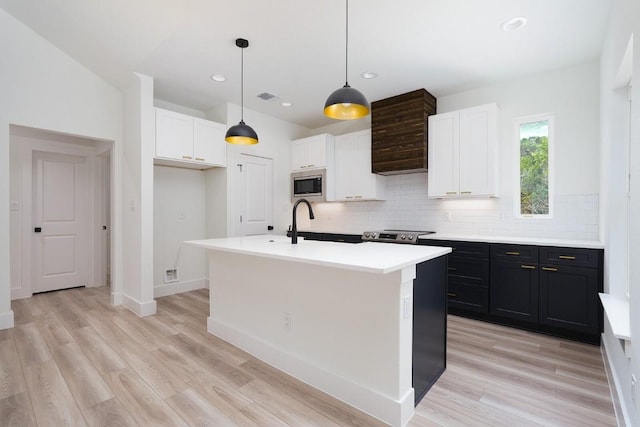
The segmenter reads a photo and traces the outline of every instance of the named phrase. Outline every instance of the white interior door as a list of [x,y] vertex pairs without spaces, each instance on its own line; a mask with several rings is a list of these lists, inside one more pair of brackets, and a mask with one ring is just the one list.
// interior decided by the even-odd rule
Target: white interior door
[[85,192],[86,170],[84,157],[40,152],[34,152],[33,161],[33,246],[33,267],[32,280],[34,293],[86,285],[86,269]]
[[272,182],[272,159],[243,154],[240,157],[241,161],[238,167],[239,178],[237,182],[239,186],[238,197],[238,218],[240,235],[251,235],[266,234],[271,226],[273,214],[272,209],[272,199],[273,195]]

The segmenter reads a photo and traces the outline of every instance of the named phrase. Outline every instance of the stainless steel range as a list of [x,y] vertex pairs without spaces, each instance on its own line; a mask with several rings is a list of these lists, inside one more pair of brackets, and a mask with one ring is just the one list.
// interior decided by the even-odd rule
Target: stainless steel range
[[362,238],[363,241],[372,241],[393,243],[416,244],[420,236],[434,233],[434,231],[423,231],[401,230],[383,230],[381,231],[367,231],[363,233]]

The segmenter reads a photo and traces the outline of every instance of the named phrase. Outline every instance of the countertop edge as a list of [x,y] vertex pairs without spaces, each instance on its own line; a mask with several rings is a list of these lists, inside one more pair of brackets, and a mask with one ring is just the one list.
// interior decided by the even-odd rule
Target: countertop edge
[[[452,250],[448,247],[431,246],[431,254],[423,256],[415,257],[408,261],[404,262],[400,262],[391,266],[378,268],[361,265],[343,263],[332,261],[327,261],[316,258],[297,257],[247,248],[237,248],[212,244],[211,241],[220,240],[222,239],[205,239],[203,240],[192,240],[182,242],[185,244],[209,250],[235,253],[243,255],[249,255],[281,260],[285,261],[303,263],[361,272],[377,274],[388,274],[405,268],[409,266],[414,265],[449,254]],[[381,245],[380,243],[370,242],[364,242],[363,244]],[[347,245],[349,243],[338,243]],[[315,242],[316,245],[321,242]]]
[[520,237],[498,236],[493,237],[481,235],[463,235],[439,233],[424,235],[419,238],[421,240],[446,240],[476,242],[513,244],[519,244],[541,246],[566,247],[576,248],[597,249],[604,249],[605,246],[603,242],[595,240],[581,240],[555,239]]

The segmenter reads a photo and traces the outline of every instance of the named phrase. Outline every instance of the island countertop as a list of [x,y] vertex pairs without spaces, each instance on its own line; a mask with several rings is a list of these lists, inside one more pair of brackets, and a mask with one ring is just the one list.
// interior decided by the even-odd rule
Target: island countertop
[[299,238],[298,244],[293,245],[288,237],[280,235],[261,235],[257,236],[236,237],[187,241],[186,244],[209,249],[291,261],[380,274],[386,274],[413,265],[445,255],[451,252],[451,248],[445,247],[423,246],[404,244],[396,244],[372,242],[366,242],[354,244],[338,242],[312,241]]

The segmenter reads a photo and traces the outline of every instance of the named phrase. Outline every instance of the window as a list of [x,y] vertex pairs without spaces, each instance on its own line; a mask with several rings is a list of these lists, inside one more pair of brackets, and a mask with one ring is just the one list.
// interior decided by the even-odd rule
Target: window
[[548,114],[538,116],[528,117],[516,120],[516,128],[518,140],[518,176],[519,180],[517,202],[517,216],[524,217],[549,218],[552,216],[552,150],[553,116]]

